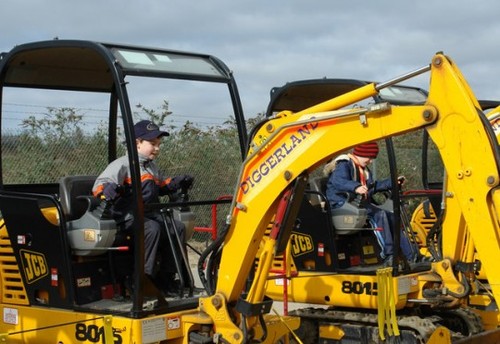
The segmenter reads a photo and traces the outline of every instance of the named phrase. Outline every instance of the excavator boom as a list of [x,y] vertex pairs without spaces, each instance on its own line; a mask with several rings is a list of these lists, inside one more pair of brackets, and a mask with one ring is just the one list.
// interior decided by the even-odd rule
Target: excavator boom
[[[243,164],[232,205],[228,229],[223,246],[223,254],[218,272],[217,293],[225,298],[228,303],[235,302],[240,298],[246,280],[253,268],[256,254],[259,262],[250,290],[258,290],[262,282],[262,275],[269,272],[268,258],[277,255],[276,246],[262,241],[270,224],[274,223],[280,199],[286,190],[337,154],[362,143],[383,139],[422,129],[426,130],[437,146],[446,169],[449,180],[446,196],[459,204],[461,223],[457,231],[465,231],[465,225],[481,257],[495,301],[500,296],[499,277],[495,264],[500,258],[497,214],[499,196],[496,190],[499,182],[498,150],[492,130],[481,111],[478,102],[459,70],[447,56],[439,53],[433,57],[431,64],[406,75],[383,84],[368,84],[338,97],[297,112],[283,111],[269,118],[254,131],[247,156]],[[430,70],[429,96],[425,104],[408,106],[391,106],[387,104],[376,104],[369,108],[345,108],[368,97],[376,95],[381,89]],[[458,252],[446,252],[445,260],[434,262],[423,279],[435,279],[436,273],[441,278],[442,290],[449,288],[450,294],[457,295],[463,290],[452,271],[453,257],[458,256]],[[250,293],[245,300],[250,304],[259,304],[263,299],[261,293]],[[401,308],[403,304],[398,302],[397,307]]]

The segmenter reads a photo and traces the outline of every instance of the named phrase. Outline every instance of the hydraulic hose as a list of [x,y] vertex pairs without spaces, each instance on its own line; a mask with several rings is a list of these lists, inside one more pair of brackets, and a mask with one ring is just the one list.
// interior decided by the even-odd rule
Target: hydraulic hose
[[[226,227],[214,241],[202,252],[198,261],[198,267],[197,265],[198,272],[201,282],[208,294],[212,295],[215,291],[215,280],[216,278],[213,271],[214,267],[214,257],[219,255],[218,253],[228,231],[229,225],[226,226]],[[205,262],[210,255],[212,259],[209,259],[209,263],[206,268],[206,274],[209,276],[208,280],[204,272],[203,266]]]

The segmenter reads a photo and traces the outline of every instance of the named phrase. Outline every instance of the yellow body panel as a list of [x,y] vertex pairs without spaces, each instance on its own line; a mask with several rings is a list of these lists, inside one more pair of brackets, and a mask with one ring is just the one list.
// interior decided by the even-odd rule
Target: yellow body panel
[[[377,309],[377,276],[361,275],[325,274],[301,272],[298,276],[287,279],[288,287],[288,300],[291,302],[308,303],[333,306],[338,307],[351,307],[363,309]],[[396,301],[395,307],[400,310],[406,303],[408,296],[413,294],[418,293],[418,275],[407,275],[394,278],[393,283],[394,297]],[[266,286],[267,295],[274,299],[283,299],[283,287],[286,279],[270,277]]]
[[95,314],[38,307],[3,306],[2,311],[4,319],[2,327],[2,335],[8,343],[55,343],[104,342],[106,325],[111,327],[111,343],[157,343],[163,340],[173,340],[177,338],[181,344],[183,336],[183,329],[182,313],[176,313],[154,316],[142,319],[134,319],[117,316],[106,316]]

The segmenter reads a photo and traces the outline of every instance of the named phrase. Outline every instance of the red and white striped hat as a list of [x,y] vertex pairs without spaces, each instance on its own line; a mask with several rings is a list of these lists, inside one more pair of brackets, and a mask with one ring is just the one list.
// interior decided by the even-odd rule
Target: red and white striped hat
[[378,144],[375,142],[371,142],[363,144],[362,144],[355,147],[353,151],[353,154],[360,157],[370,158],[374,159],[377,157],[379,150]]

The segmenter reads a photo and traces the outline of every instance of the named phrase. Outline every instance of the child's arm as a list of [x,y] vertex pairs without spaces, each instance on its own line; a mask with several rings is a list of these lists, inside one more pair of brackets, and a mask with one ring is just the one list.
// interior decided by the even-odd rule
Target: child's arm
[[171,177],[164,179],[160,186],[160,195],[165,195],[173,193],[181,189],[189,189],[192,185],[194,178],[189,175],[178,175],[180,176]]
[[94,196],[99,197],[103,194],[107,200],[112,200],[117,198],[121,193],[121,191],[128,178],[128,169],[127,165],[123,164],[122,159],[117,159],[108,165],[104,171],[97,177],[92,190]]

